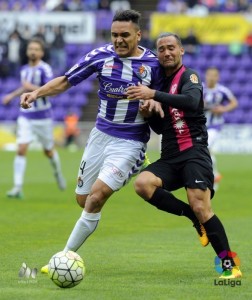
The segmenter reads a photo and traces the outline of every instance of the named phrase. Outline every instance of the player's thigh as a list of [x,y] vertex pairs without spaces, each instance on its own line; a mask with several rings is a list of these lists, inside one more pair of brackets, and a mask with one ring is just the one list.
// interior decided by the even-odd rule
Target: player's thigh
[[53,123],[52,119],[46,119],[42,120],[36,120],[32,121],[33,129],[34,132],[37,137],[39,142],[42,144],[43,148],[47,150],[51,150],[52,149],[54,145],[53,130]]
[[96,180],[105,159],[104,154],[104,150],[108,142],[106,139],[108,137],[102,133],[95,128],[91,132],[88,139],[87,143],[82,156],[78,171],[77,180],[77,185],[75,190],[76,194],[81,195],[87,195],[90,193],[92,186]]
[[209,128],[208,131],[208,143],[209,149],[213,149],[212,148],[217,140],[218,140],[219,134],[220,136],[220,131],[214,128]]
[[178,189],[182,187],[183,185],[182,179],[176,165],[167,161],[163,159],[160,159],[153,163],[152,163],[144,169],[144,171],[148,171],[152,173],[157,177],[161,179],[163,188],[169,191],[173,191]]
[[114,191],[118,190],[128,182],[129,174],[131,174],[133,169],[136,165],[137,161],[143,160],[146,148],[146,144],[138,141],[128,140],[117,138],[112,138],[110,142],[107,146],[104,153],[105,157],[104,163],[100,172],[98,178],[104,182]]
[[32,127],[31,120],[28,119],[23,117],[19,117],[17,120],[17,144],[29,144],[33,139],[33,132]]
[[199,189],[205,191],[208,189],[211,191],[212,198],[214,194],[213,186],[214,178],[212,167],[212,165],[211,158],[209,154],[208,149],[202,148],[198,148],[200,149],[195,150],[194,157],[191,158],[187,160],[183,169],[183,177],[184,185],[186,188],[195,189]]

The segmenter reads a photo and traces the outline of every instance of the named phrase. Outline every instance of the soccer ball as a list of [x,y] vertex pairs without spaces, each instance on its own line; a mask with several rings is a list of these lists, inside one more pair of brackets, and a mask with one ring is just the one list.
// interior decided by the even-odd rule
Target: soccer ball
[[223,266],[228,269],[229,268],[232,266],[230,259],[225,259],[223,262]]
[[76,253],[72,251],[68,251],[66,252],[62,251],[53,255],[49,262],[48,269],[49,270],[48,274],[50,279],[58,286],[62,288],[71,288],[79,284],[83,280],[85,272],[85,268],[84,263],[81,257]]

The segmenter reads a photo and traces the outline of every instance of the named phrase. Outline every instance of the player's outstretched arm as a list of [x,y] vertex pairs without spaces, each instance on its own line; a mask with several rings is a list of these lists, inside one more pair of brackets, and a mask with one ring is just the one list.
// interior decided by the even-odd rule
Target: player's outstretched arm
[[25,93],[21,95],[20,101],[20,105],[21,107],[26,109],[31,107],[31,103],[35,101],[37,98],[47,96],[51,96],[59,94],[71,87],[71,86],[68,81],[66,76],[62,76],[53,79],[44,85],[30,93]]
[[4,96],[2,100],[2,103],[5,105],[9,104],[15,97],[20,96],[23,92],[24,94],[25,89],[23,87],[19,87],[19,88]]

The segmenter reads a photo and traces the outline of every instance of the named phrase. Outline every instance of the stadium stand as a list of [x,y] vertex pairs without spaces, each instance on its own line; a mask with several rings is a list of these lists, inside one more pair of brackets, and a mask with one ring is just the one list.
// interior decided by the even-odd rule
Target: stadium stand
[[[200,55],[193,55],[185,54],[184,59],[184,64],[197,70],[202,78],[207,67],[211,66],[215,66],[220,69],[221,78],[221,82],[232,90],[239,102],[239,107],[234,111],[225,115],[226,123],[252,123],[252,107],[251,103],[252,91],[250,83],[252,79],[251,56],[247,51],[243,51],[239,56],[232,55],[229,50],[228,45],[222,44],[217,45],[205,44],[200,44]],[[92,77],[80,84],[78,89],[70,89],[65,93],[56,97],[52,97],[52,104],[54,108],[54,117],[56,121],[63,121],[65,116],[69,110],[76,112],[81,121],[86,119],[83,112],[83,108],[94,103],[94,98],[97,92],[94,83],[95,76]],[[67,56],[67,66],[70,67],[84,54],[106,42],[106,36],[102,32],[109,32],[112,18],[114,13],[108,9],[96,10],[96,19],[97,41],[93,44],[66,44],[65,49]],[[30,1],[16,0],[11,0],[7,2],[0,0],[0,10],[26,9],[29,4],[33,10],[39,10],[44,9],[45,0]],[[18,99],[7,106],[0,105],[0,121],[15,120],[17,116],[19,107]],[[4,95],[12,90],[19,85],[19,78],[7,77],[5,78],[0,78],[1,91],[0,89],[0,99]],[[82,0],[83,10],[92,8],[97,9],[99,6],[99,0]],[[176,2],[178,1],[166,0],[156,1],[156,11],[165,12],[167,2]],[[208,11],[223,11],[225,7],[208,7]],[[71,0],[64,1],[66,6],[61,8],[66,9]],[[196,2],[206,3],[209,1],[193,1]],[[134,1],[131,1],[132,8],[139,8],[132,5]],[[34,3],[33,7],[29,2]],[[248,1],[251,5],[252,1]],[[239,10],[239,6],[235,7]],[[17,2],[20,4],[18,7]]]

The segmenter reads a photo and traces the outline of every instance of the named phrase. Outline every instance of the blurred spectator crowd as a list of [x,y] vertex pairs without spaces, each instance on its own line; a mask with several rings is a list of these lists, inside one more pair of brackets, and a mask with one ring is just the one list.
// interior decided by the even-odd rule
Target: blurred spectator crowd
[[23,0],[10,0],[6,1],[4,0],[0,0],[0,11],[38,11],[42,12],[57,11],[92,11],[101,9],[110,10],[114,11],[121,8],[124,9],[129,9],[130,5],[129,1],[125,0],[29,0],[31,1]]
[[[0,36],[0,84],[2,88],[0,92],[0,98],[5,94],[11,91],[13,87],[19,85],[19,75],[20,67],[27,63],[26,52],[27,43],[33,37],[38,37],[44,40],[46,47],[44,60],[52,65],[55,77],[61,75],[69,68],[74,65],[81,56],[86,53],[110,40],[110,27],[114,12],[119,9],[129,9],[133,7],[133,0],[39,0],[32,1],[22,0],[10,0],[6,1],[0,0],[0,12],[9,11],[15,12],[22,11],[31,12],[64,11],[74,12],[83,11],[95,11],[96,21],[96,39],[94,44],[74,44],[66,43],[64,36],[64,27],[54,25],[52,38],[48,39],[45,33],[45,29],[42,25],[37,28],[37,32],[32,32],[30,26],[20,29],[17,23],[15,30],[6,35],[2,32]],[[250,83],[252,79],[251,67],[252,47],[252,30],[246,37],[243,44],[235,43],[228,45],[204,45],[191,27],[188,31],[185,36],[181,36],[185,51],[184,63],[188,66],[197,69],[202,77],[207,66],[215,66],[220,69],[222,82],[230,87],[238,98],[240,104],[238,109],[233,113],[228,114],[227,122],[241,123],[248,122],[252,123],[251,92]],[[252,12],[252,0],[203,0],[199,1],[165,0],[158,0],[156,10],[160,12],[178,14],[206,15],[210,13],[245,13]],[[93,91],[93,81],[96,76],[92,76],[77,89],[71,89],[66,93],[58,96],[57,101],[52,101],[55,109],[55,120],[63,121],[68,110],[78,115],[78,119],[82,117],[82,107],[88,103],[88,94]],[[0,120],[15,120],[18,113],[18,106],[14,101],[10,107],[0,107]],[[142,38],[140,45],[155,50],[155,43],[150,37],[147,23],[147,27],[142,28]]]
[[207,15],[210,13],[252,13],[252,0],[187,0],[189,1],[181,0],[158,0],[157,11],[162,12],[177,14],[200,15],[202,16]]

